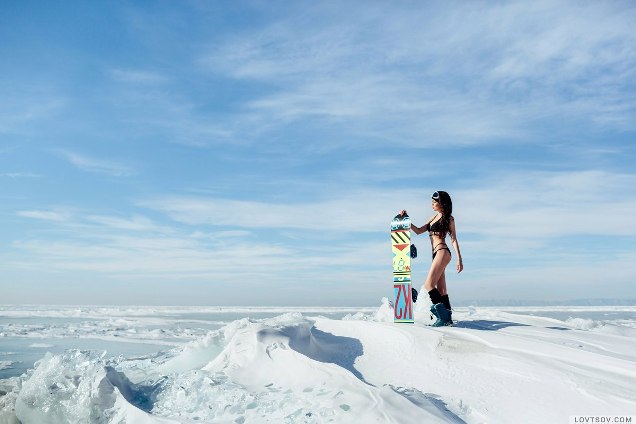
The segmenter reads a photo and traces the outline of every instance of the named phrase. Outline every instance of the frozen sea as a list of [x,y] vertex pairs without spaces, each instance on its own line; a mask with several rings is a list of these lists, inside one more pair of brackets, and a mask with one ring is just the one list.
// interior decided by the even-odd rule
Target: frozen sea
[[204,336],[213,330],[217,330],[234,321],[244,318],[260,320],[294,312],[309,315],[320,315],[338,320],[348,314],[374,311],[378,308],[342,308],[324,307],[310,308],[280,307],[213,307],[83,306],[0,305],[0,380],[20,375],[30,368],[47,352],[58,354],[70,349],[105,351],[108,357],[124,356],[131,357],[148,355],[178,347]]
[[416,325],[393,324],[391,306],[385,298],[380,306],[365,308],[206,307],[0,306],[0,423],[214,423],[431,422],[450,423],[567,422],[573,417],[586,415],[636,415],[636,307],[479,307],[455,308],[456,326],[432,329],[426,303],[416,305]]

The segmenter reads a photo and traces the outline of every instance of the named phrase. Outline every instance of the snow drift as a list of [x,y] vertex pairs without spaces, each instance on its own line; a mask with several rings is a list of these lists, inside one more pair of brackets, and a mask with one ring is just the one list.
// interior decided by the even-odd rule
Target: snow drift
[[295,312],[263,320],[241,319],[179,348],[142,358],[109,358],[94,352],[72,350],[60,355],[47,354],[24,376],[4,381],[4,391],[0,392],[0,423],[48,424],[69,423],[192,423],[196,422],[247,423],[353,423],[411,423],[415,422],[452,423],[566,422],[573,415],[633,415],[636,402],[636,350],[634,320],[625,320],[627,325],[604,324],[573,319],[564,320],[485,309],[460,310],[456,327],[433,328],[425,325],[428,319],[425,309],[416,310],[417,325],[393,325],[387,301],[376,312],[352,314],[339,321],[318,316],[307,317]]

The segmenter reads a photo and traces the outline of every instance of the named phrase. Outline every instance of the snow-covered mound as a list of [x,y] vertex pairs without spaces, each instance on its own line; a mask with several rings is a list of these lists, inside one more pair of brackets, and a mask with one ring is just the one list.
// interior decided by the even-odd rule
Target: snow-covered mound
[[97,353],[73,350],[60,355],[48,354],[23,376],[0,383],[0,424],[20,422],[24,424],[91,423],[326,423],[506,423],[567,422],[572,415],[633,415],[636,402],[636,328],[571,319],[566,320],[517,314],[491,309],[468,309],[455,313],[456,327],[429,328],[425,305],[418,305],[416,325],[392,324],[390,306],[386,300],[376,312],[351,314],[340,321],[317,316],[308,317],[295,312],[264,320],[246,319],[235,321],[177,349],[142,358],[108,358]]

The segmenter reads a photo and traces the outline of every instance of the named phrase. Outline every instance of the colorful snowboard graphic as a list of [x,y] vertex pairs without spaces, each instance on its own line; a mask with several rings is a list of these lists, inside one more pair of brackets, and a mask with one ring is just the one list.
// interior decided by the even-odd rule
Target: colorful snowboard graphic
[[394,311],[394,323],[414,323],[411,286],[410,227],[411,224],[409,216],[405,213],[404,215],[399,214],[392,219],[391,226],[391,235],[393,259]]

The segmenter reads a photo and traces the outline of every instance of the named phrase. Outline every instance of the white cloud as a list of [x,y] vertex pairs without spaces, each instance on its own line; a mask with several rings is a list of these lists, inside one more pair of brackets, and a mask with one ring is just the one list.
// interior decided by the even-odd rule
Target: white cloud
[[133,175],[135,173],[133,169],[126,165],[108,160],[98,159],[85,155],[67,151],[61,152],[67,160],[72,164],[83,171],[107,175],[117,177],[125,177]]
[[5,173],[0,173],[0,177],[17,178],[39,178],[43,176],[41,175],[36,173],[26,172],[7,172]]
[[340,232],[344,227],[353,232],[377,231],[379,227],[387,226],[393,215],[398,212],[392,204],[392,199],[401,195],[407,196],[405,190],[397,192],[381,191],[355,192],[345,195],[341,194],[325,200],[306,203],[269,203],[245,200],[180,196],[171,196],[140,202],[141,206],[161,211],[176,221],[192,225],[204,225],[221,226],[227,228],[254,228],[299,229]]
[[602,236],[636,236],[636,224],[631,216],[636,204],[636,193],[633,188],[636,184],[636,176],[631,174],[619,174],[603,171],[583,171],[579,172],[533,172],[502,175],[495,179],[489,178],[490,186],[460,189],[455,192],[461,201],[457,213],[466,229],[491,240],[543,240],[544,245],[550,244],[553,238],[589,235]]
[[[69,226],[64,227],[64,234],[52,239],[40,237],[13,242],[13,248],[24,253],[21,257],[4,262],[15,270],[43,270],[47,273],[61,273],[67,277],[75,275],[91,275],[94,283],[111,279],[134,282],[143,286],[145,280],[155,285],[158,281],[187,282],[198,281],[239,287],[234,302],[240,302],[240,292],[253,299],[266,297],[266,293],[278,293],[280,303],[306,303],[307,299],[293,301],[292,293],[301,293],[319,302],[329,302],[330,294],[343,281],[347,281],[338,296],[350,299],[347,303],[357,303],[357,299],[371,302],[377,298],[390,294],[390,251],[388,242],[357,242],[354,236],[348,242],[326,240],[319,244],[288,244],[283,238],[269,237],[269,242],[258,242],[254,234],[241,231],[210,232],[208,237],[194,236],[176,228],[168,235],[151,230],[136,232],[133,237],[128,229],[79,221],[76,226],[79,232],[77,238],[69,237]],[[539,259],[536,266],[521,264],[507,264],[498,251],[489,251],[490,261],[472,256],[480,250],[489,250],[489,246],[475,242],[475,249],[464,249],[466,271],[458,276],[453,272],[454,260],[447,271],[452,297],[460,302],[472,299],[542,299],[545,292],[556,298],[598,297],[598,282],[609,280],[604,286],[613,290],[608,296],[620,296],[627,288],[620,287],[633,276],[633,254],[614,255],[572,255],[555,248],[548,259]],[[420,248],[420,257],[414,263],[414,285],[419,289],[428,269],[427,240],[423,237],[414,239]],[[188,294],[191,300],[196,302],[196,295]]]
[[[431,213],[428,193],[418,190],[353,190],[332,192],[332,197],[286,204],[186,196],[168,196],[144,202],[139,205],[169,215],[175,222],[167,226],[138,213],[129,217],[42,211],[22,211],[17,215],[51,222],[46,234],[23,238],[12,243],[14,250],[23,254],[12,256],[9,264],[12,269],[41,269],[65,274],[88,273],[128,281],[203,281],[239,284],[253,295],[298,290],[319,295],[317,285],[330,288],[346,278],[352,300],[356,291],[384,293],[390,273],[388,231],[390,218],[398,211],[397,204],[407,209],[416,225],[422,225]],[[598,297],[594,292],[599,281],[606,277],[611,279],[616,295],[627,291],[621,288],[634,273],[632,244],[636,234],[631,212],[636,208],[635,175],[592,171],[583,172],[538,172],[502,174],[494,173],[474,188],[449,189],[453,198],[466,271],[457,277],[449,267],[448,277],[461,300],[517,297],[527,299],[541,299],[536,290],[549,290],[552,284],[559,283],[566,287],[553,292],[564,298],[576,286],[576,297]],[[414,266],[414,279],[418,288],[428,271],[428,238],[424,235],[413,239],[421,254]],[[595,237],[604,254],[598,255],[578,245],[579,237]],[[623,237],[626,244],[613,246],[613,237]]]
[[125,218],[99,215],[90,215],[85,217],[85,220],[90,223],[95,223],[107,228],[117,229],[122,230],[141,231],[171,232],[170,228],[158,225],[148,218],[140,215],[134,215],[129,218]]
[[368,259],[368,254],[378,250],[378,246],[371,246],[371,251],[363,244],[335,246],[329,249],[312,247],[304,248],[287,244],[283,240],[275,238],[268,242],[257,241],[257,237],[245,231],[223,230],[209,233],[205,237],[175,228],[169,231],[150,225],[135,229],[135,234],[131,236],[129,227],[106,219],[83,219],[76,216],[69,222],[65,222],[58,237],[49,238],[39,237],[15,241],[13,248],[26,254],[28,261],[19,258],[12,261],[12,266],[29,270],[36,266],[49,272],[90,272],[113,278],[134,279],[190,280],[232,283],[243,283],[247,287],[268,282],[293,282],[301,275],[311,279],[327,280],[352,267],[361,267]]
[[[68,99],[48,93],[49,89],[43,89],[39,87],[26,86],[11,90],[3,90],[0,87],[0,97],[4,98],[0,105],[0,134],[10,134],[24,136],[31,135],[35,132],[34,123],[46,121],[61,112],[67,105]],[[43,91],[47,94],[37,91],[39,90]]]
[[[455,213],[460,231],[480,239],[481,245],[498,252],[523,251],[550,245],[555,239],[576,236],[636,236],[636,226],[630,211],[636,210],[636,195],[632,187],[636,186],[636,176],[595,170],[576,172],[524,172],[498,173],[485,178],[478,187],[449,189],[455,200]],[[333,188],[331,198],[306,202],[272,203],[222,198],[207,198],[191,196],[169,196],[141,202],[141,206],[161,211],[176,221],[190,225],[219,226],[235,228],[270,229],[295,229],[338,233],[343,227],[352,233],[382,231],[392,216],[402,208],[408,208],[415,223],[421,226],[431,214],[429,195],[419,190],[358,189],[349,186],[346,192],[343,188]],[[611,216],[611,223],[605,219]]]
[[255,124],[285,125],[298,120],[321,120],[349,133],[376,135],[376,139],[416,146],[435,145],[441,139],[446,143],[466,143],[527,138],[539,122],[576,122],[580,125],[596,124],[621,129],[632,126],[636,103],[620,88],[633,80],[636,64],[636,37],[631,29],[636,10],[613,3],[592,3],[577,5],[567,2],[539,1],[484,5],[464,3],[444,8],[419,3],[399,8],[376,2],[352,14],[320,3],[248,33],[235,34],[203,55],[199,61],[205,68],[236,78],[260,82],[269,88],[268,94],[244,102]]
[[636,256],[632,251],[620,255],[602,254],[596,252],[574,255],[564,255],[556,251],[551,261],[535,266],[521,265],[512,267],[508,266],[493,266],[476,269],[470,266],[465,266],[464,273],[457,276],[451,276],[452,282],[449,286],[451,297],[463,302],[474,299],[481,300],[507,300],[511,299],[524,300],[554,301],[578,299],[597,299],[601,298],[612,299],[632,299],[636,297],[636,290],[633,285],[634,266]]
[[[114,80],[127,83],[111,94],[114,107],[126,111],[122,119],[135,131],[145,136],[151,131],[158,139],[198,147],[225,145],[269,145],[280,138],[303,147],[310,143],[316,148],[340,148],[345,138],[347,145],[427,147],[528,142],[548,127],[557,135],[575,126],[588,129],[634,129],[636,103],[625,86],[630,86],[636,67],[635,37],[630,28],[636,11],[613,3],[592,3],[581,5],[557,1],[491,3],[487,4],[458,3],[439,5],[419,3],[397,7],[379,2],[368,3],[363,10],[319,2],[274,14],[274,5],[258,13],[271,14],[265,23],[229,33],[215,32],[213,38],[197,39],[186,73],[183,66],[136,68],[111,68],[109,74]],[[228,83],[240,88],[230,102],[212,92],[209,102],[193,92],[190,83],[176,84],[179,80],[218,83],[219,76],[236,80]],[[288,137],[290,127],[313,135],[316,140],[300,142]],[[136,25],[131,29],[149,37],[149,27]]]
[[18,211],[17,215],[22,217],[34,219],[39,220],[50,221],[63,222],[67,221],[69,217],[67,213],[51,211],[33,210],[26,210],[24,211]]

